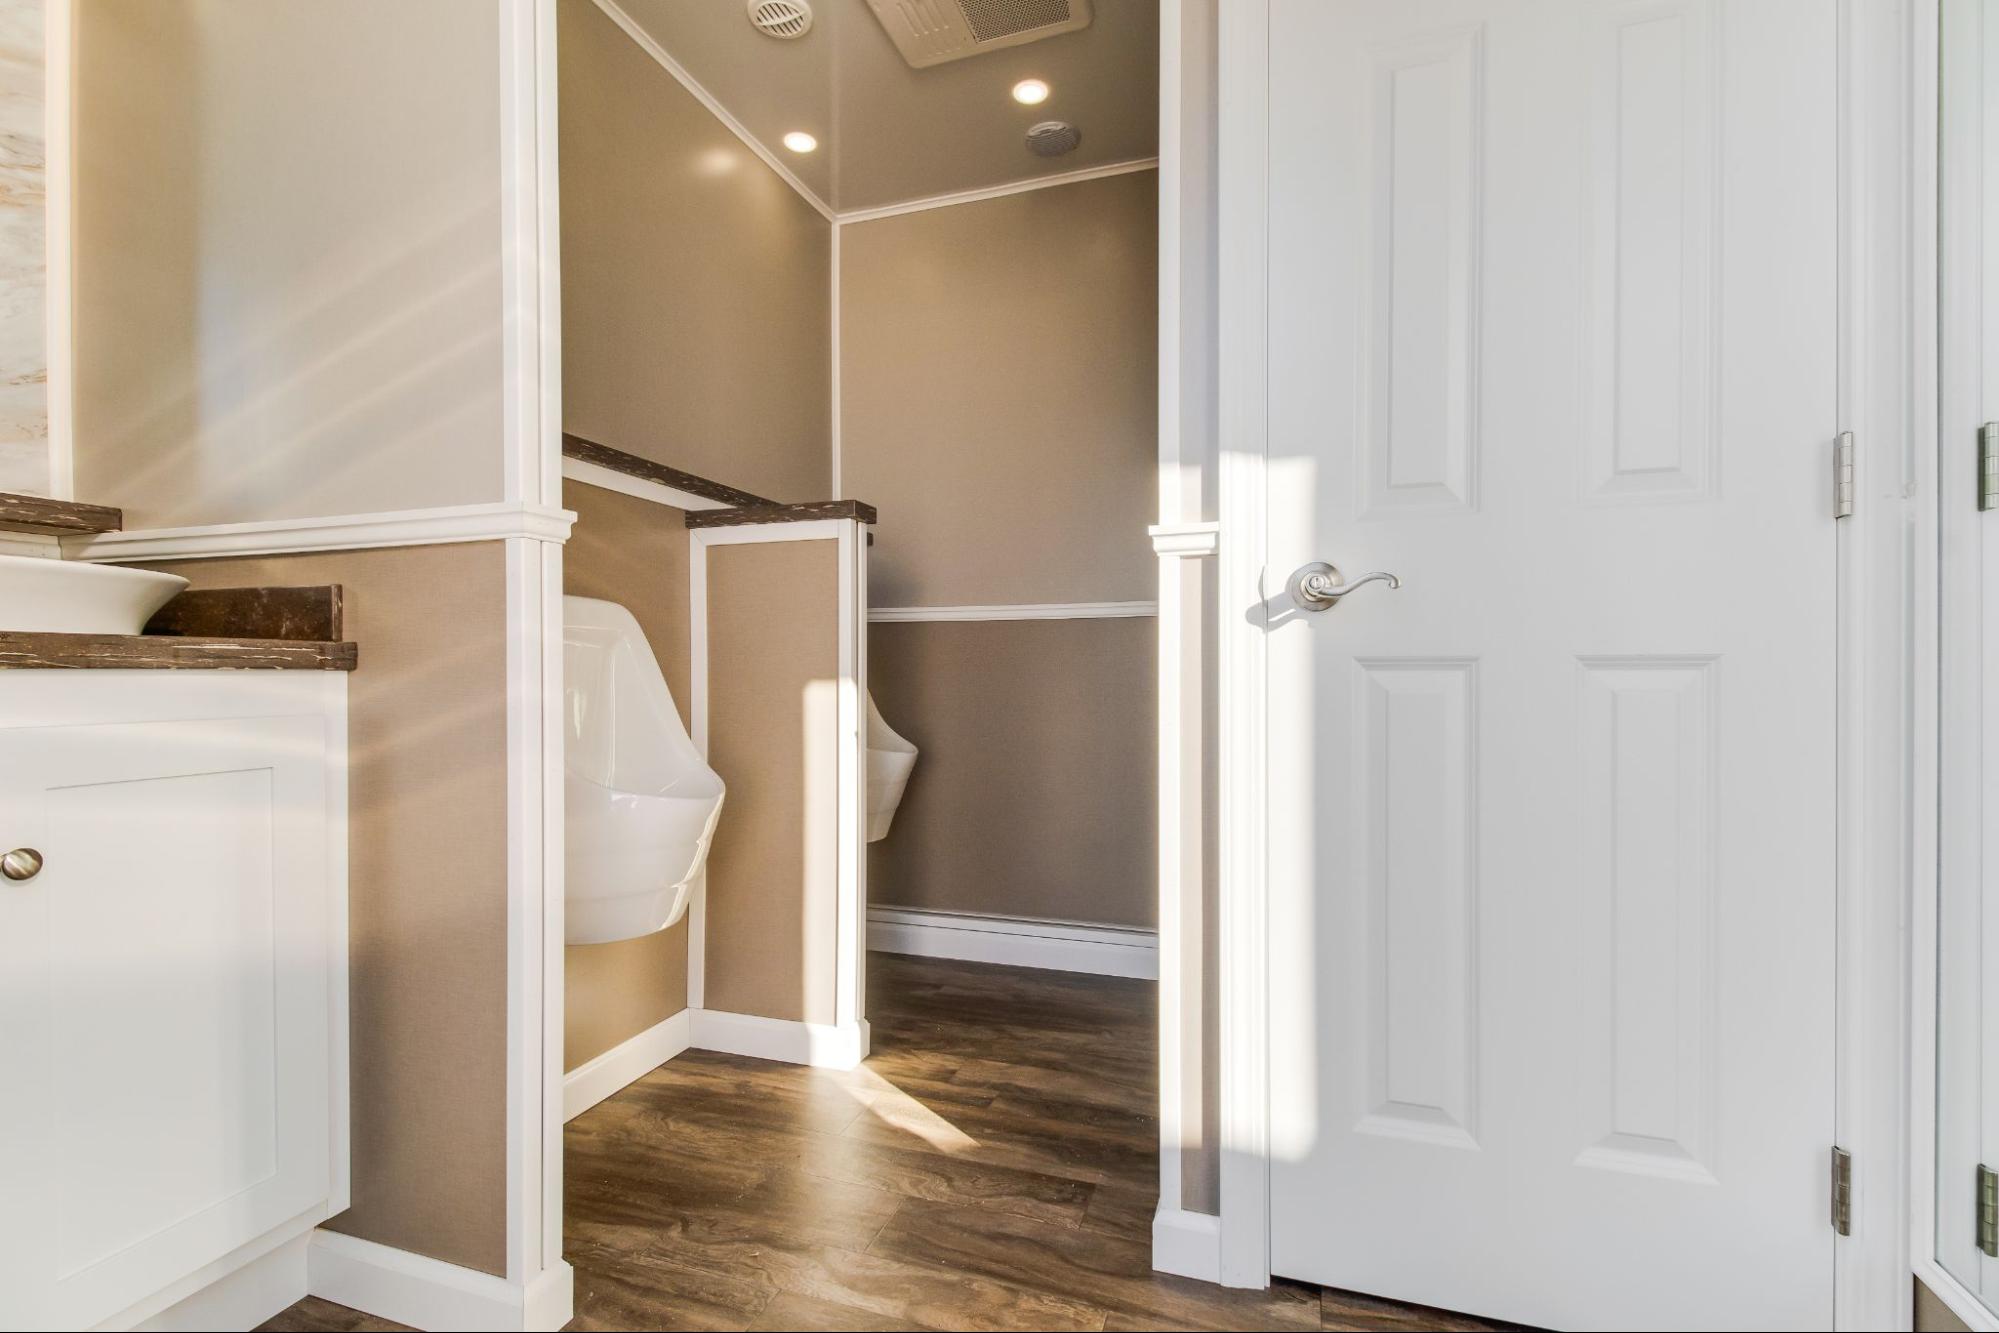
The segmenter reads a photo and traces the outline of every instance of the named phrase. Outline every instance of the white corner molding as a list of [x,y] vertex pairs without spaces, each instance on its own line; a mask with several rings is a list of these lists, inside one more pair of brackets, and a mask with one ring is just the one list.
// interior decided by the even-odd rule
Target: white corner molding
[[309,1294],[381,1318],[426,1330],[555,1330],[572,1318],[573,1273],[566,1261],[543,1271],[535,1281],[525,1284],[336,1232],[321,1230],[314,1232],[307,1255],[307,1279]]
[[877,952],[990,963],[1145,980],[1158,979],[1157,934],[1151,930],[1045,919],[873,907],[868,911],[868,947]]
[[688,1010],[691,1018],[691,1049],[719,1052],[792,1064],[840,1070],[854,1069],[868,1056],[871,1040],[869,1025],[863,1020],[842,1024],[818,1024],[706,1009]]
[[460,543],[518,538],[551,543],[565,542],[576,515],[567,510],[500,502],[487,504],[172,528],[142,529],[62,538],[64,558],[103,563],[219,558]]
[[1218,1283],[1220,1274],[1220,1218],[1162,1205],[1155,1212],[1152,1229],[1153,1268],[1158,1271],[1209,1283]]
[[780,158],[729,112],[725,106],[614,0],[595,0],[596,5],[658,64],[674,78],[771,170],[828,222],[836,219],[833,209],[786,166]]
[[566,479],[659,504],[684,510],[704,510],[730,507],[722,502],[579,459],[564,457],[561,464],[561,476]]
[[951,621],[976,622],[1043,620],[1148,618],[1158,615],[1158,603],[1142,601],[1041,604],[1006,604],[941,606],[871,607],[867,617],[870,623],[946,622]]
[[1155,554],[1163,558],[1208,557],[1218,554],[1220,539],[1220,524],[1216,522],[1192,522],[1153,525],[1148,530]]
[[878,220],[918,212],[994,199],[1054,187],[1154,170],[1159,167],[1159,157],[1151,156],[1012,181],[998,185],[925,197],[877,207],[844,211],[834,216],[841,226]]
[[689,1010],[684,1009],[569,1071],[564,1078],[564,1122],[571,1120],[690,1048],[692,1023]]

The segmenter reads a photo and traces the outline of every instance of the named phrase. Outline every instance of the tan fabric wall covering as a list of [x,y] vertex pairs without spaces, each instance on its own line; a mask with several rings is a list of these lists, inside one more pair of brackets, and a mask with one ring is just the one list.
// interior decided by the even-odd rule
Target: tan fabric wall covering
[[[688,537],[683,511],[589,485],[565,481],[562,502],[579,516],[564,554],[565,593],[619,602],[630,610],[646,633],[684,723],[690,718],[690,663]],[[571,1070],[686,1008],[687,925],[684,919],[670,928],[631,940],[566,949],[565,1068]]]
[[813,540],[714,546],[708,552],[708,609],[710,677],[709,759],[729,789],[710,854],[707,876],[704,1008],[823,1024],[834,1023],[836,907],[833,846],[837,792],[838,543]]
[[489,0],[144,0],[79,0],[75,36],[75,483],[78,494],[125,507],[127,528],[261,520],[497,501],[503,496],[498,7]]
[[871,603],[878,606],[1150,600],[1156,572],[1145,529],[1156,513],[1156,172],[1141,172],[850,225],[841,234],[842,490],[877,505],[884,523],[871,559]]
[[505,568],[501,542],[168,563],[198,587],[335,583],[344,584],[347,633],[360,647],[360,668],[349,677],[352,1147],[352,1207],[327,1225],[335,1230],[485,1272],[503,1273],[506,1255],[506,867]]
[[1156,624],[1147,619],[889,623],[870,627],[870,687],[886,721],[920,748],[921,756],[889,836],[870,846],[870,904],[1151,927],[1156,917],[1154,690]]
[[830,494],[830,225],[589,0],[559,0],[564,412],[566,429],[587,438],[781,501],[821,500]]

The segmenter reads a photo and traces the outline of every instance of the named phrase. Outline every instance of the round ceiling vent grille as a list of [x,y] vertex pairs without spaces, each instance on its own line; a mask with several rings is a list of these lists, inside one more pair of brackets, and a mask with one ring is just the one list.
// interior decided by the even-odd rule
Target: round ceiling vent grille
[[813,23],[813,13],[806,0],[747,0],[747,14],[754,27],[769,36],[787,40],[799,38],[809,31]]
[[1082,135],[1074,125],[1060,121],[1046,121],[1035,124],[1028,130],[1026,138],[1027,147],[1035,154],[1046,157],[1060,156],[1074,150],[1080,143]]

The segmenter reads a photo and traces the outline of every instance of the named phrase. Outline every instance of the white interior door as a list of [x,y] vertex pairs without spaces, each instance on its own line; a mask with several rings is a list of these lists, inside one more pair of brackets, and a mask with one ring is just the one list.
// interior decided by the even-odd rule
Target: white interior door
[[[1271,1266],[1281,1275],[1557,1328],[1830,1328],[1834,1294],[1827,1165],[1834,1138],[1835,542],[1831,476],[1837,389],[1837,7],[1814,0],[1271,0],[1269,46],[1269,491],[1272,1117]],[[1288,609],[1284,576],[1307,560],[1398,574],[1316,613]]]
[[1936,1122],[1935,1259],[1966,1288],[1999,1311],[1999,1259],[1982,1251],[1978,1233],[1980,1166],[1999,1170],[1999,710],[1985,701],[1999,670],[1999,511],[1980,510],[1977,477],[1978,435],[1984,422],[1999,421],[1999,0],[1954,0],[1942,7],[1942,220],[1940,464],[1942,615],[1940,773]]

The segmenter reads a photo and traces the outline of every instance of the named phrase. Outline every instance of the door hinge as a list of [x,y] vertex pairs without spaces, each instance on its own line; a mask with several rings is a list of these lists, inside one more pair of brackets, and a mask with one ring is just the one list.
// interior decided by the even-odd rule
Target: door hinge
[[1834,453],[1834,518],[1843,518],[1853,515],[1855,500],[1855,438],[1852,431],[1843,432],[1837,437]]
[[1852,1158],[1848,1151],[1834,1146],[1831,1151],[1830,1188],[1830,1220],[1835,1233],[1841,1236],[1850,1236],[1851,1229]]
[[1978,508],[1982,511],[1999,508],[1999,422],[1987,422],[1980,428],[1978,458]]
[[1977,1167],[1977,1197],[1976,1230],[1978,1247],[1986,1256],[1999,1257],[1999,1174],[1982,1164]]

